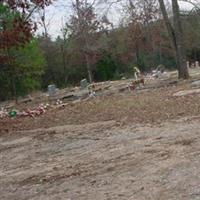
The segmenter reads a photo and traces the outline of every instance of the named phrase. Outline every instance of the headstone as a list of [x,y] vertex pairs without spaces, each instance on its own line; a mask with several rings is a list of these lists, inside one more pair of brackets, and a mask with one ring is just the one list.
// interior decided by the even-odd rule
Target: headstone
[[195,67],[198,68],[199,66],[199,62],[197,60],[195,63]]
[[48,92],[49,96],[52,96],[56,94],[57,90],[56,86],[53,84],[51,85],[49,85],[48,88]]
[[87,79],[83,79],[82,81],[81,79],[80,85],[81,89],[83,89],[87,88],[88,84],[89,85],[87,81]]
[[186,63],[187,65],[187,69],[191,68],[190,67],[190,64],[188,60]]

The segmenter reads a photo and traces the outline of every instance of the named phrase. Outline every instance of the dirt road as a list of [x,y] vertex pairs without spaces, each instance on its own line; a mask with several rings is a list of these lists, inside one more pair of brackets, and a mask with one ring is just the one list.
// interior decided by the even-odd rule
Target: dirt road
[[15,132],[15,134],[5,134],[0,137],[0,200],[7,200],[104,200],[177,200],[200,200],[200,124],[198,120],[182,120],[171,122],[166,122],[157,126],[136,124],[131,126],[120,127],[120,125],[114,121],[91,123],[82,125],[62,126],[45,129],[39,129],[27,131]]

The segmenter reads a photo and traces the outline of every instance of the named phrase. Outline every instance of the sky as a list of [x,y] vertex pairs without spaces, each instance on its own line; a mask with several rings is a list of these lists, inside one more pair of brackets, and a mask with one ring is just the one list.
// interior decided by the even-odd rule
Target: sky
[[[72,13],[72,0],[56,0],[53,4],[45,8],[46,10],[46,19],[47,23],[49,23],[48,29],[48,33],[54,38],[61,34],[61,29],[65,23],[69,18]],[[109,9],[108,17],[111,22],[115,25],[117,24],[120,18],[120,14],[121,10],[119,4],[117,5],[118,6],[114,5]],[[97,14],[100,16],[108,10],[108,6],[106,5],[104,5],[100,4],[102,5],[97,5],[95,6]],[[43,32],[43,28],[39,26],[37,33],[41,34]],[[92,2],[95,0],[87,0]]]
[[[61,29],[65,23],[69,18],[72,13],[72,6],[71,4],[72,0],[56,0],[52,5],[46,8],[46,21],[49,25],[48,26],[48,32],[51,36],[52,38],[56,38],[61,33]],[[119,21],[122,14],[122,5],[121,7],[119,3],[118,5],[114,5],[110,10],[109,8],[108,19],[115,25],[117,25]],[[107,5],[97,5],[97,7],[96,12],[101,15],[107,11]],[[179,3],[180,7],[180,9],[189,10],[193,9],[192,8],[192,5],[188,3],[184,2],[180,2],[182,3]],[[37,32],[37,33],[41,34],[43,31],[42,27],[40,25]]]

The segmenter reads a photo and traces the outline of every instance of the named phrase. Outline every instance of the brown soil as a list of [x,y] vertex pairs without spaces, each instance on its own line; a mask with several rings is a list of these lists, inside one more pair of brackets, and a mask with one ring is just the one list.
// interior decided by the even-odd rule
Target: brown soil
[[131,126],[119,127],[118,123],[114,121],[91,123],[80,125],[70,125],[62,126],[46,129],[39,129],[28,131],[23,131],[5,135],[0,138],[0,151],[1,155],[0,160],[1,164],[0,169],[0,200],[56,200],[60,199],[67,200],[90,200],[118,199],[143,200],[149,199],[156,200],[189,200],[193,200],[200,199],[200,151],[199,120],[189,120],[183,120],[166,123],[157,126],[136,124]]
[[0,119],[0,196],[1,200],[85,200],[122,200],[180,200],[200,200],[200,140],[199,131],[200,127],[199,118],[200,99],[198,94],[176,97],[172,97],[175,92],[188,88],[187,84],[182,86],[161,88],[132,94],[128,93],[99,97],[83,102],[68,105],[59,109],[52,109],[40,117],[32,118]]

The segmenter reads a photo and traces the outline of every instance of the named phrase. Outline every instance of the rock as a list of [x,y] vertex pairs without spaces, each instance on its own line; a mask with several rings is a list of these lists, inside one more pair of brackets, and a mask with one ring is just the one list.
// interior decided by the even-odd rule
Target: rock
[[81,79],[80,85],[81,89],[85,89],[89,84],[87,81],[87,79],[83,79],[82,81]]

